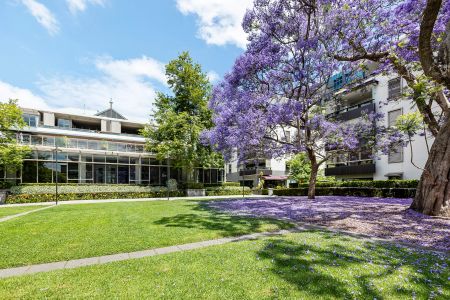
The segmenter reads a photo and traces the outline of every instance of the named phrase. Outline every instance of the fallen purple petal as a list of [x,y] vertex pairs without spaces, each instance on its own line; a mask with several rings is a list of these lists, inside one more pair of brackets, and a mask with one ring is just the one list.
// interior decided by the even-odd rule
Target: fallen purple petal
[[433,248],[437,250],[450,251],[450,220],[426,216],[409,209],[412,199],[379,198],[332,196],[323,196],[310,201],[305,197],[284,197],[253,199],[238,199],[213,202],[209,204],[212,208],[232,214],[260,217],[268,217],[309,223],[371,236]]

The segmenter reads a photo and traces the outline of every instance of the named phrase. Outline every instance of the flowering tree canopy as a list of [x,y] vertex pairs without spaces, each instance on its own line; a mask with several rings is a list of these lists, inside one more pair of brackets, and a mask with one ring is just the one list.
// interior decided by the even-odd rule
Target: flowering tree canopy
[[251,157],[280,157],[286,154],[306,152],[311,163],[311,172],[309,197],[314,198],[315,184],[318,168],[333,154],[324,151],[324,145],[329,149],[357,149],[362,138],[367,141],[372,130],[373,118],[367,118],[358,124],[347,124],[325,117],[327,113],[325,95],[330,77],[340,71],[340,62],[328,55],[327,49],[321,41],[325,34],[324,20],[327,16],[331,1],[300,1],[284,0],[264,1],[254,2],[254,8],[248,11],[243,22],[243,26],[249,37],[248,49],[236,61],[232,70],[219,85],[215,87],[210,104],[215,113],[214,119],[215,127],[206,134],[211,143],[229,159],[235,151],[238,155],[238,159],[242,161]]

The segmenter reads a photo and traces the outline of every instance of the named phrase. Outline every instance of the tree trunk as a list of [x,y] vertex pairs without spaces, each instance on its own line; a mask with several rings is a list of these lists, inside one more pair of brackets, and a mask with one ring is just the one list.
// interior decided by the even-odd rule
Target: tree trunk
[[448,118],[441,128],[431,148],[431,150],[417,189],[415,198],[411,206],[412,209],[427,215],[444,216],[450,216],[450,136],[450,118]]
[[316,185],[317,178],[319,166],[317,163],[317,160],[315,154],[312,150],[308,150],[308,155],[311,165],[311,172],[309,181],[308,194],[308,199],[315,199]]

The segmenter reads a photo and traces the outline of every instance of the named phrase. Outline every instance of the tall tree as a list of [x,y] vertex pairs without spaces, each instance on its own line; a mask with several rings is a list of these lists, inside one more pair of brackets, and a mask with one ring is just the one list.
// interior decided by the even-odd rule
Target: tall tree
[[274,0],[272,1],[255,1],[254,8],[248,11],[242,24],[249,37],[249,43],[244,54],[237,59],[232,70],[214,90],[211,105],[215,112],[214,119],[215,127],[207,133],[211,143],[229,159],[233,152],[237,152],[239,160],[244,160],[257,151],[260,157],[278,157],[302,152],[306,154],[311,165],[308,196],[312,200],[315,196],[315,187],[319,167],[333,156],[333,151],[324,152],[324,144],[330,150],[354,150],[360,147],[361,138],[366,136],[366,145],[370,145],[368,132],[372,133],[372,119],[368,118],[357,124],[350,125],[326,117],[327,105],[324,101],[324,92],[331,76],[339,70],[337,62],[326,55],[325,49],[319,41],[325,29],[322,25],[329,4],[329,0],[304,0],[300,1],[286,0]]
[[0,103],[0,165],[6,169],[18,170],[22,165],[23,159],[29,151],[29,148],[22,146],[17,143],[16,132],[15,130],[23,128],[26,125],[22,117],[22,111],[17,104],[17,100],[10,100],[9,101]]
[[189,182],[193,180],[193,172],[195,167],[223,166],[220,155],[212,151],[210,147],[203,145],[200,141],[200,135],[202,131],[211,128],[212,124],[211,118],[212,114],[207,104],[210,96],[211,87],[206,74],[202,72],[201,66],[193,61],[188,52],[183,52],[179,57],[169,62],[166,66],[167,83],[174,94],[169,95],[158,93],[155,103],[156,108],[153,115],[153,119],[141,133],[147,138],[147,147],[149,151],[156,153],[157,157],[162,160],[170,158],[174,165],[184,169],[185,180]]
[[422,175],[412,207],[414,209],[425,214],[437,215],[450,213],[450,104],[448,99],[449,93],[449,40],[450,0],[395,0],[389,1],[367,0],[344,0],[330,6],[329,15],[327,19],[328,36],[322,38],[335,59],[359,64],[365,61],[378,62],[380,72],[395,72],[404,78],[408,85],[411,99],[421,114],[428,129],[435,139]]

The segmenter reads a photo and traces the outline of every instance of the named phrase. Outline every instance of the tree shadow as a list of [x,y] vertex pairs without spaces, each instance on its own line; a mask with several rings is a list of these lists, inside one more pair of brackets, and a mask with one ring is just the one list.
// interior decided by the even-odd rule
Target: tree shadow
[[197,205],[192,209],[198,213],[180,214],[168,217],[164,217],[154,222],[154,224],[167,226],[168,227],[177,227],[201,229],[205,230],[218,231],[225,237],[242,235],[256,232],[280,230],[294,228],[293,224],[286,221],[273,219],[274,218],[256,218],[252,216],[237,216],[224,213],[215,210],[208,205],[208,202],[197,203]]
[[[447,269],[448,257],[444,260],[437,254],[423,252],[374,242],[363,242],[360,247],[346,246],[353,243],[342,243],[344,235],[312,230],[303,233],[312,233],[319,234],[320,238],[328,241],[322,245],[313,241],[302,242],[281,237],[276,237],[265,240],[263,246],[257,253],[257,257],[271,262],[270,272],[296,286],[298,290],[323,298],[334,298],[383,299],[388,295],[393,298],[428,298],[432,295],[439,296],[439,287],[444,288],[448,285],[447,278],[450,274]],[[382,288],[378,284],[388,276],[395,276],[404,281],[409,281],[415,283],[396,286],[394,282],[390,282]],[[404,273],[400,272],[400,268],[412,270],[406,278]],[[380,292],[380,288],[389,289],[389,291]],[[336,244],[332,240],[336,238]]]

